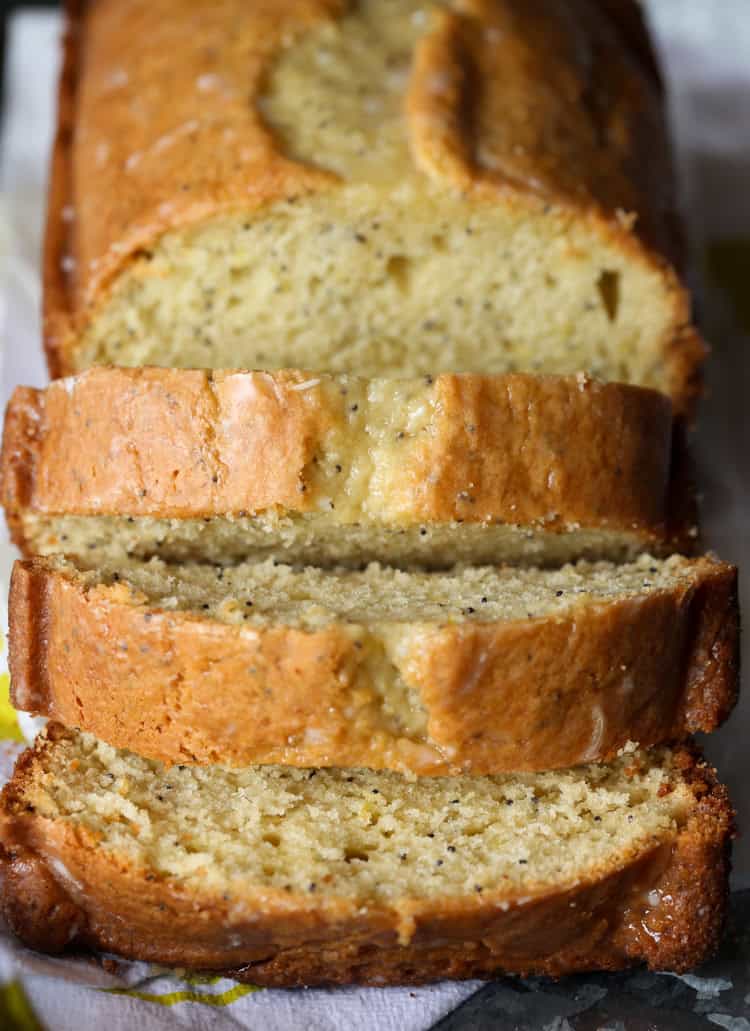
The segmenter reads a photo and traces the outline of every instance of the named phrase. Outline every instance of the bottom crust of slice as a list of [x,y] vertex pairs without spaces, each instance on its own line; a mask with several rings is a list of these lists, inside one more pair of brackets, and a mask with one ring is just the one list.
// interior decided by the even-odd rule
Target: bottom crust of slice
[[30,803],[25,789],[60,730],[54,728],[48,741],[22,757],[2,799],[0,834],[3,872],[2,913],[15,932],[30,947],[54,953],[73,948],[96,948],[138,960],[222,973],[251,984],[281,987],[345,984],[381,985],[416,984],[447,978],[486,978],[505,973],[559,975],[590,970],[613,970],[644,962],[652,969],[686,970],[701,962],[716,948],[725,918],[733,817],[726,791],[690,748],[673,752],[674,776],[689,787],[695,801],[685,823],[674,835],[603,875],[532,896],[498,896],[497,892],[450,898],[405,899],[369,904],[321,893],[304,896],[266,887],[245,898],[196,889],[136,866],[125,856],[99,847],[93,835],[71,821],[42,817]]

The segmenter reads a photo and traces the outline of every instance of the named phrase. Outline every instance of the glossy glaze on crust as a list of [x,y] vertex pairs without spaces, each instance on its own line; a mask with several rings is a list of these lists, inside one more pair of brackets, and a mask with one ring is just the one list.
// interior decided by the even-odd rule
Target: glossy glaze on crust
[[198,969],[222,970],[251,983],[279,986],[349,983],[397,984],[508,973],[562,974],[593,969],[615,969],[645,961],[652,969],[686,970],[707,958],[717,944],[726,912],[729,843],[733,829],[733,815],[724,790],[712,773],[688,748],[674,753],[674,778],[690,786],[695,802],[685,821],[669,839],[600,872],[590,871],[585,880],[531,897],[487,894],[449,899],[403,899],[363,906],[343,897],[303,896],[266,888],[229,899],[212,892],[197,893],[171,879],[159,878],[99,846],[89,832],[60,819],[41,818],[25,798],[27,786],[61,729],[52,730],[51,739],[20,759],[13,779],[4,791],[1,833],[4,872],[3,913],[10,926],[31,946],[47,951],[89,946],[143,960]]
[[684,484],[674,481],[671,409],[668,400],[652,391],[572,377],[442,375],[422,381],[361,380],[288,371],[268,373],[96,368],[40,391],[18,387],[7,410],[1,464],[3,505],[15,542],[27,550],[25,519],[59,515],[149,517],[179,519],[270,515],[310,516],[339,527],[361,523],[395,531],[458,524],[478,528],[500,524],[536,528],[555,535],[584,529],[617,533],[650,551],[686,548],[690,531],[684,524]]
[[[60,96],[46,245],[45,322],[50,369],[56,375],[74,370],[77,336],[101,308],[118,276],[163,235],[233,212],[257,213],[278,204],[335,190],[341,179],[329,171],[286,156],[255,106],[268,70],[284,46],[350,9],[339,0],[289,0],[281,4],[255,0],[251,11],[234,0],[193,10],[200,33],[174,0],[89,4],[72,2]],[[690,323],[688,298],[673,268],[679,249],[671,164],[653,54],[635,4],[609,4],[606,18],[591,0],[578,0],[573,9],[559,0],[539,0],[519,6],[507,0],[466,0],[448,6],[417,44],[406,103],[407,127],[415,167],[440,188],[463,191],[478,206],[506,204],[533,217],[551,207],[580,221],[630,259],[656,271],[672,309],[670,337],[662,342],[667,388],[680,409],[688,408],[698,390],[703,347]],[[236,85],[229,92],[195,89],[195,83],[219,76]],[[181,62],[166,66],[163,60],[179,39]],[[169,75],[172,103],[162,104],[164,75]]]
[[9,657],[15,707],[90,732],[107,743],[170,763],[285,764],[299,766],[365,766],[424,775],[552,769],[611,758],[630,741],[649,746],[715,728],[727,716],[736,699],[738,635],[736,570],[716,562],[700,559],[674,586],[584,606],[573,597],[567,610],[528,620],[359,625],[342,619],[316,629],[274,623],[271,615],[265,625],[232,625],[197,611],[163,609],[126,585],[127,574],[110,586],[94,584],[41,559],[16,564],[11,583]]

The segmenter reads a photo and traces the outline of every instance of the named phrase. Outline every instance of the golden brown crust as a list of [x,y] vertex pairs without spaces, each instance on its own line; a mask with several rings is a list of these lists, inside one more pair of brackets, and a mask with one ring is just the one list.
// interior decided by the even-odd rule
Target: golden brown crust
[[66,18],[62,46],[62,60],[57,93],[57,119],[50,157],[49,180],[42,260],[43,297],[42,302],[43,340],[49,373],[52,378],[62,375],[71,362],[74,337],[68,269],[64,259],[71,251],[71,216],[73,212],[70,167],[70,153],[74,134],[81,31],[80,19],[85,0],[65,0]]
[[[507,187],[567,205],[610,228],[614,236],[621,227],[613,217],[616,212],[638,212],[638,238],[651,241],[661,253],[675,255],[670,223],[674,208],[673,183],[667,133],[661,106],[655,99],[652,76],[643,74],[643,65],[610,22],[587,0],[572,3],[555,0],[528,0],[523,4],[490,0],[462,0],[442,13],[417,45],[407,106],[414,157],[418,164],[462,188],[490,196]],[[649,151],[652,161],[636,164],[632,159],[639,148]],[[438,68],[445,77],[445,88],[437,88],[433,79]]]
[[[187,8],[170,0],[130,0],[93,4],[83,0],[68,0],[64,58],[58,103],[58,127],[52,156],[52,175],[45,250],[44,333],[50,373],[55,376],[74,371],[76,337],[119,270],[168,229],[189,225],[231,210],[253,211],[266,204],[329,187],[337,180],[331,174],[291,161],[279,152],[254,103],[267,69],[280,45],[316,23],[342,14],[344,0],[254,0],[251,31],[239,35],[235,29],[248,21],[247,5],[204,1]],[[219,53],[242,85],[236,102],[217,111],[206,94],[199,112],[193,83],[206,69],[207,55]],[[178,31],[181,59],[170,71],[170,104],[162,104],[165,69],[162,57],[171,45],[166,39],[174,25]],[[234,132],[256,156],[252,163],[237,161],[236,152],[226,146],[227,132]],[[129,86],[121,90],[108,89],[108,77],[121,66],[127,46]],[[135,175],[123,176],[128,158],[151,150],[156,161],[144,162]],[[201,123],[167,149],[153,146],[173,133],[176,125],[188,126]],[[138,106],[148,102],[148,119],[133,118],[132,97]],[[82,123],[90,126],[89,132],[75,133]],[[65,222],[64,208],[73,214],[73,221]],[[100,146],[108,148],[103,161]]]
[[[75,371],[75,342],[120,273],[161,235],[233,210],[248,212],[307,193],[336,188],[337,176],[283,156],[253,103],[281,43],[325,20],[338,17],[347,9],[342,0],[254,0],[251,11],[240,2],[191,4],[190,14],[173,0],[112,0],[94,5],[71,2],[52,175],[45,262],[45,340],[52,375]],[[609,2],[606,17],[593,0],[527,0],[461,0],[418,42],[407,100],[408,131],[415,164],[430,176],[473,197],[477,204],[509,204],[532,213],[551,203],[583,221],[633,260],[657,269],[673,307],[672,336],[663,342],[670,391],[679,410],[689,410],[699,388],[704,345],[690,324],[689,298],[674,269],[680,258],[672,169],[660,87],[645,28],[632,4]],[[194,90],[202,73],[215,71],[214,55],[220,53],[222,74],[237,85],[237,101]],[[180,63],[170,66],[170,104],[153,80],[166,74],[161,57],[172,33],[180,33]],[[255,155],[251,164],[237,161],[229,137]],[[108,80],[126,62],[129,80],[113,89]],[[439,75],[445,93],[431,88]]]
[[705,959],[716,946],[724,921],[727,899],[728,850],[734,819],[724,788],[688,748],[675,755],[675,779],[691,784],[696,804],[673,838],[635,856],[623,857],[623,865],[582,882],[525,899],[495,892],[451,899],[408,899],[362,906],[351,898],[292,894],[275,889],[242,892],[229,897],[195,890],[132,865],[125,856],[108,852],[82,827],[40,816],[26,798],[26,790],[61,729],[53,728],[51,738],[20,758],[13,779],[3,792],[0,831],[5,877],[1,909],[13,929],[28,943],[51,952],[66,947],[93,947],[152,962],[231,972],[231,976],[256,984],[279,986],[346,983],[379,984],[418,983],[436,979],[479,977],[505,972],[559,975],[590,969],[615,969],[644,961],[653,969],[686,970]]
[[[718,782],[715,770],[702,761],[696,748],[688,746],[675,752],[675,768],[692,789],[696,804],[683,833],[679,835],[670,862],[653,894],[649,892],[644,905],[635,905],[623,923],[630,932],[634,920],[639,926],[639,953],[651,968],[679,970],[700,962],[717,947],[727,910],[731,839],[735,835],[734,815],[726,788]],[[693,958],[685,963],[686,953]]]
[[[554,533],[583,528],[626,534],[642,542],[643,550],[690,549],[682,485],[677,498],[672,481],[672,422],[669,401],[653,391],[570,376],[443,374],[417,387],[423,400],[420,429],[375,437],[384,416],[368,417],[367,402],[349,406],[335,378],[290,371],[267,373],[97,367],[38,392],[21,387],[9,402],[0,465],[3,504],[15,542],[27,550],[22,521],[29,515],[110,515],[194,518],[272,512],[295,515],[329,509],[336,490],[335,522],[354,523],[363,520],[394,527],[454,523],[532,525]],[[317,459],[334,435],[351,462],[341,475],[322,479]],[[363,501],[355,473],[359,452],[372,469]],[[386,412],[404,419],[405,406],[395,402]],[[354,425],[352,408],[360,408]]]
[[17,387],[6,408],[4,425],[2,450],[0,454],[0,492],[10,535],[14,543],[23,551],[28,551],[23,524],[23,513],[30,507],[33,498],[37,459],[43,436],[42,418],[44,393],[33,388]]
[[[163,610],[140,601],[124,584],[87,586],[81,578],[42,559],[15,565],[11,586],[10,665],[15,706],[90,732],[113,745],[168,762],[273,763],[302,766],[365,766],[431,775],[552,769],[611,757],[630,740],[648,746],[714,729],[731,711],[737,692],[738,625],[735,569],[716,562],[698,559],[691,577],[674,588],[516,622],[414,625],[414,633],[389,656],[378,628],[339,622],[313,631],[276,624],[251,628],[219,622],[195,612]],[[421,728],[406,729],[389,711],[378,686],[388,667],[425,713]]]

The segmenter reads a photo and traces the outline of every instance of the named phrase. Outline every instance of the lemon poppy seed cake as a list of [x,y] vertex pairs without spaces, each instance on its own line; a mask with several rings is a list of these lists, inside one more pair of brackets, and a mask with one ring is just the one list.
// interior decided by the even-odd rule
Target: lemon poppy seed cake
[[50,951],[86,945],[157,963],[226,971],[253,984],[408,983],[455,977],[484,977],[503,972],[559,974],[646,962],[653,969],[685,970],[700,961],[716,944],[726,906],[727,846],[732,828],[732,812],[711,771],[689,749],[628,753],[610,765],[593,765],[563,772],[489,777],[416,778],[364,770],[304,770],[285,767],[166,767],[53,726],[20,762],[2,797],[3,915],[28,945]]
[[52,172],[44,294],[47,348],[54,376],[98,364],[310,369],[372,376],[433,374],[442,371],[591,373],[600,378],[652,386],[672,395],[678,410],[687,410],[698,388],[703,347],[691,326],[688,298],[676,269],[680,251],[662,94],[636,3],[487,0],[306,0],[181,3],[177,0],[75,0],[72,11]]
[[692,547],[691,495],[679,473],[680,451],[668,399],[652,390],[597,382],[588,377],[451,375],[406,380],[317,375],[297,370],[262,372],[95,368],[41,390],[17,389],[6,414],[1,466],[3,505],[15,540],[26,553],[69,553],[90,564],[118,556],[228,562],[250,557],[327,565],[381,561],[400,566],[448,567],[457,562],[557,565],[578,557],[628,559],[642,552],[667,553]]
[[205,564],[117,563],[88,572],[60,559],[17,562],[11,584],[9,658],[16,707],[92,732],[109,743],[173,763],[279,763],[300,766],[366,766],[422,775],[552,769],[612,757],[631,740],[647,746],[714,729],[730,710],[736,697],[738,624],[735,569],[714,560],[646,557],[627,565],[580,563],[554,571],[474,566],[445,573],[414,573],[372,565],[363,571],[296,569],[271,562],[214,567]]
[[268,986],[409,984],[510,974],[558,975],[634,965],[684,972],[715,950],[726,914],[733,809],[690,735],[716,729],[735,705],[738,676],[737,570],[712,556],[700,557],[686,433],[700,392],[704,346],[691,321],[660,73],[637,0],[70,0],[50,182],[43,277],[44,344],[53,381],[46,389],[17,388],[7,408],[0,461],[0,494],[11,535],[23,554],[11,576],[9,657],[14,705],[47,721],[0,795],[0,916],[28,947],[54,953],[89,949]]

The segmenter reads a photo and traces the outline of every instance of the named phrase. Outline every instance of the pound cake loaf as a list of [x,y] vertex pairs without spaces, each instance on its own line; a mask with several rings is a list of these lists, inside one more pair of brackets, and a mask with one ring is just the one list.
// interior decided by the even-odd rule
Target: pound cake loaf
[[688,297],[678,272],[680,244],[661,87],[636,0],[357,0],[191,0],[72,0],[52,171],[44,283],[46,342],[53,376],[101,363],[195,367],[307,368],[372,376],[514,371],[577,372],[654,387],[671,395],[678,409],[689,408],[699,383],[704,348],[691,325]]
[[732,810],[712,771],[688,750],[629,753],[613,763],[553,773],[406,780],[397,774],[359,770],[305,770],[282,767],[163,766],[53,726],[21,760],[2,797],[3,912],[9,924],[28,945],[47,952],[86,946],[160,964],[218,971],[257,985],[291,986],[330,983],[392,984],[515,973],[565,974],[646,962],[652,969],[682,971],[705,959],[718,940],[727,900],[727,849],[732,830]]
[[714,729],[734,705],[737,687],[738,620],[735,569],[710,559],[643,558],[627,566],[581,563],[555,571],[488,567],[441,573],[407,573],[372,565],[364,571],[297,570],[271,562],[230,567],[131,562],[85,572],[60,559],[17,562],[11,582],[9,659],[15,707],[93,733],[110,744],[171,763],[274,764],[383,768],[419,775],[544,770],[611,758],[630,741],[647,746]]
[[466,374],[394,380],[318,375],[298,371],[256,372],[94,368],[41,390],[17,389],[7,411],[2,454],[2,500],[15,542],[28,554],[73,554],[88,564],[129,556],[225,562],[265,556],[320,565],[382,562],[402,566],[448,567],[457,562],[559,565],[578,557],[624,559],[646,551],[662,554],[690,548],[690,507],[680,474],[669,400],[653,391],[574,377]]

